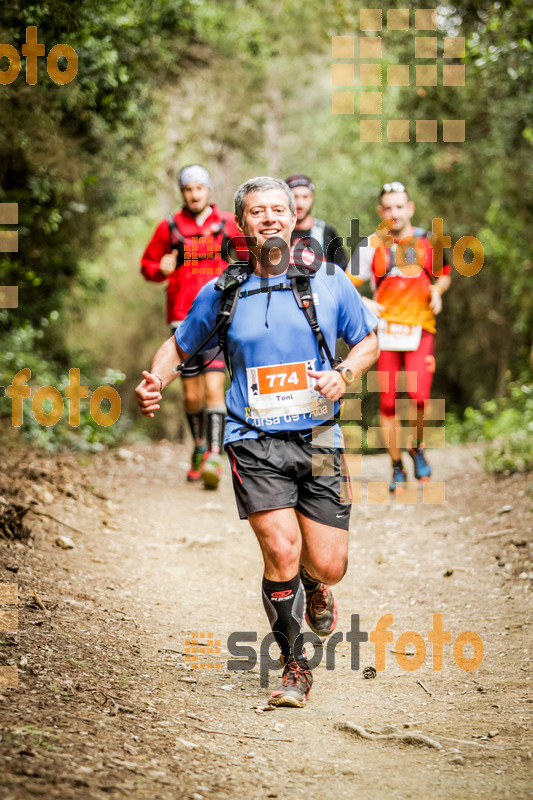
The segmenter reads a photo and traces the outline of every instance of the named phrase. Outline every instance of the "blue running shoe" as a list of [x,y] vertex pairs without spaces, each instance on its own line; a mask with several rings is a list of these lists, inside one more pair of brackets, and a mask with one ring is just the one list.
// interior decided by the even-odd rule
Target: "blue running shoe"
[[405,491],[405,487],[403,486],[407,481],[407,476],[402,464],[400,460],[399,462],[395,463],[393,461],[393,471],[391,483],[389,485],[389,493],[402,493]]
[[414,470],[415,478],[420,481],[429,481],[431,474],[431,468],[425,459],[423,443],[416,448],[410,448],[408,451],[414,462]]

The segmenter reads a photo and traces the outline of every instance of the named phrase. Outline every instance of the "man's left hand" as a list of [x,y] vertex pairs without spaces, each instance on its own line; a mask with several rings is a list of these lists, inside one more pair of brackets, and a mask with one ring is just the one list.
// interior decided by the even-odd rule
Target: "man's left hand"
[[323,396],[328,399],[334,401],[338,400],[343,396],[346,389],[346,384],[343,378],[339,372],[334,370],[326,370],[322,371],[308,370],[308,376],[318,379],[314,388]]

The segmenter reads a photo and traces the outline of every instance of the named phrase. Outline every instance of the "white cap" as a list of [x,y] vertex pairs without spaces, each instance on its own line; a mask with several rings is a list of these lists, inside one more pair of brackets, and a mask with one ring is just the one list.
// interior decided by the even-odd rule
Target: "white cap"
[[193,183],[199,183],[204,185],[211,189],[212,187],[209,173],[203,166],[196,164],[192,165],[186,166],[180,170],[178,177],[178,184],[181,189],[188,184]]

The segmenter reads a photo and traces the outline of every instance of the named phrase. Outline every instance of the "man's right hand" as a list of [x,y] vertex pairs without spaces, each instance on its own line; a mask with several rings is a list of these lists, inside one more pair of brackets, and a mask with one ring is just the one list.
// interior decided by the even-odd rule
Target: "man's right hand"
[[177,258],[178,251],[175,248],[172,252],[163,256],[160,262],[160,271],[166,276],[170,275],[176,268]]
[[135,388],[136,399],[142,414],[148,417],[154,417],[154,412],[160,408],[158,403],[163,398],[160,389],[161,383],[159,377],[155,376],[147,371],[142,371],[143,379],[139,385]]

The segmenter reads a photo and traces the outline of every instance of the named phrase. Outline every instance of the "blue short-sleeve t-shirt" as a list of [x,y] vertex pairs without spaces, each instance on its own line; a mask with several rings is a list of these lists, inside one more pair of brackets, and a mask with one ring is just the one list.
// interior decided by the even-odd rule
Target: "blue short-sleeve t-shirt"
[[[331,369],[329,362],[322,363],[316,338],[304,313],[298,306],[285,274],[267,279],[253,274],[243,286],[232,323],[227,333],[227,345],[233,373],[233,380],[226,394],[227,415],[225,434],[225,444],[241,439],[258,437],[256,431],[243,426],[239,418],[260,431],[308,430],[333,417],[338,411],[338,404],[326,400],[313,388],[316,381],[307,374],[308,369],[316,370]],[[353,285],[341,269],[324,264],[314,275],[311,282],[318,322],[333,354],[337,339],[341,338],[350,346],[355,345],[377,326],[377,319],[365,306]],[[185,353],[191,352],[208,334],[214,325],[221,296],[212,280],[201,289],[185,319],[175,334],[176,342]],[[205,346],[205,350],[217,346],[216,335]],[[281,284],[288,290],[273,289]],[[264,291],[249,294],[260,287]]]

